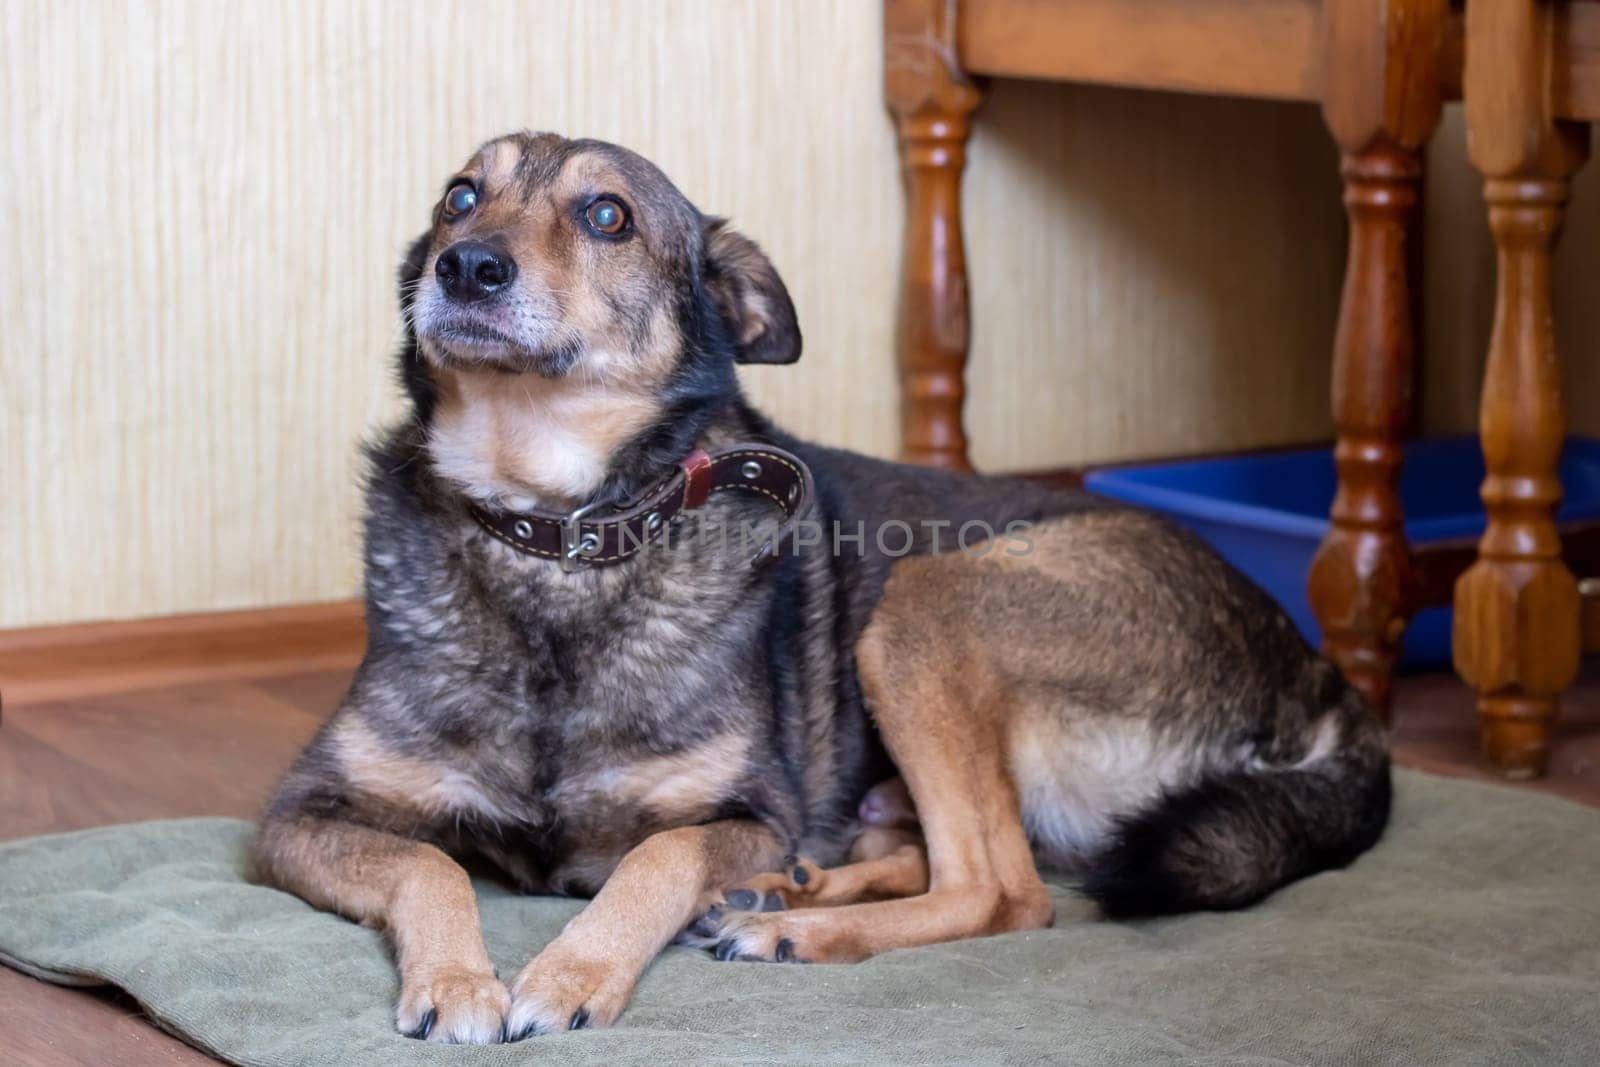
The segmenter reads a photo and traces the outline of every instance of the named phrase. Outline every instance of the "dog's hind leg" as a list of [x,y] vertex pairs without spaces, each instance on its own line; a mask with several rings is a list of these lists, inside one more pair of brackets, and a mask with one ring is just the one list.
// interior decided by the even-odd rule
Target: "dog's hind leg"
[[1021,819],[1017,791],[1007,764],[1004,731],[1012,696],[979,650],[959,647],[959,631],[945,627],[911,598],[898,605],[890,588],[856,650],[862,684],[889,752],[905,778],[926,836],[929,865],[928,892],[904,899],[778,912],[723,912],[717,924],[719,958],[847,962],[889,950],[1048,925],[1054,916],[1050,896],[1037,872]]
[[623,1010],[640,975],[656,955],[704,908],[708,894],[776,865],[787,847],[773,831],[754,821],[732,820],[657,832],[627,853],[590,903],[513,981],[508,1031],[512,1039],[552,1031],[610,1025]]
[[409,1036],[445,1043],[488,1043],[504,1040],[503,1022],[510,1005],[510,994],[495,974],[482,940],[475,897],[466,871],[434,846],[345,822],[306,817],[267,820],[255,849],[259,875],[272,884],[296,894],[315,906],[385,930],[394,944],[402,986],[396,1013],[397,1029]]

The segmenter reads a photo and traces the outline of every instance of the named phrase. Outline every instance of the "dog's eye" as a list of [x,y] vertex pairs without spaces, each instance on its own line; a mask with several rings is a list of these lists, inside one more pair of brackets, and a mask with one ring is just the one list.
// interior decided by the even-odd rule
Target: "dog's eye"
[[628,226],[628,217],[623,206],[614,200],[602,198],[591,204],[586,211],[586,219],[590,227],[599,233],[609,236],[619,235]]
[[476,190],[470,183],[462,182],[450,187],[445,196],[443,204],[443,212],[446,218],[456,218],[470,211],[476,206],[478,198]]

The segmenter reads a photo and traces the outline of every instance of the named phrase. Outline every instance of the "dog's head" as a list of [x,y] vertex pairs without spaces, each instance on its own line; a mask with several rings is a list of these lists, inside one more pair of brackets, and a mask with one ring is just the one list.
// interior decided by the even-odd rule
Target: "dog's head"
[[655,165],[628,150],[603,142],[518,133],[485,144],[447,184],[433,214],[433,226],[413,250],[403,301],[422,356],[436,367],[534,373],[547,378],[574,376],[610,383],[663,380],[688,347],[717,349],[739,363],[787,363],[799,358],[800,340],[793,303],[774,269],[757,247],[718,219],[703,216]]

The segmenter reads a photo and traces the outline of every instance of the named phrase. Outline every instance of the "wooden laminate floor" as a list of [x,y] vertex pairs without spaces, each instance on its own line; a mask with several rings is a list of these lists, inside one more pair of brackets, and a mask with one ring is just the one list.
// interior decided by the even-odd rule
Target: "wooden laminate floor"
[[[0,726],[0,839],[148,818],[208,814],[250,817],[298,748],[337,702],[355,665],[360,633],[346,626],[334,647],[295,665],[207,646],[198,664],[167,653],[159,674],[129,670],[110,679],[66,655],[52,669],[49,649],[36,647],[10,664],[26,666],[25,684],[9,690]],[[5,1062],[51,1067],[64,1064],[197,1064],[211,1061],[141,1021],[137,1005],[122,995],[61,990],[0,966],[0,1002],[9,1006]],[[1452,676],[1441,674],[1406,678],[1398,686],[1396,749],[1399,761],[1443,773],[1477,775],[1471,698]],[[1567,706],[1550,778],[1527,786],[1600,805],[1600,671],[1592,664]]]

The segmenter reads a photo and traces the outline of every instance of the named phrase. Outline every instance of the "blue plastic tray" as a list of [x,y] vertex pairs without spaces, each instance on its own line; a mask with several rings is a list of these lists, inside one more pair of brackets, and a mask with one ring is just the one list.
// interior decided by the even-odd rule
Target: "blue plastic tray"
[[[1226,558],[1276,598],[1314,646],[1321,637],[1307,600],[1306,579],[1310,562],[1329,525],[1327,515],[1336,488],[1332,448],[1301,451],[1123,467],[1092,472],[1084,483],[1089,490],[1166,513],[1201,535]],[[1487,522],[1477,491],[1486,473],[1476,437],[1411,442],[1407,447],[1401,488],[1406,517],[1405,532],[1412,545],[1477,537]],[[1600,518],[1600,439],[1570,438],[1560,467],[1566,498],[1558,516],[1561,521]],[[1420,611],[1407,632],[1402,661],[1411,666],[1436,665],[1450,659],[1450,608]]]

